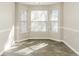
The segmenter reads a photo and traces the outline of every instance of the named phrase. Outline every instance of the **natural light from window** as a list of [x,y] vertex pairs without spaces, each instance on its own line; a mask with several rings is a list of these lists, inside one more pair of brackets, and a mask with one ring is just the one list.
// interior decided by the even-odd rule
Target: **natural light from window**
[[31,31],[34,32],[46,32],[47,28],[46,30],[46,21],[48,20],[48,16],[47,11],[43,11],[42,9],[42,11],[38,10],[34,11],[31,11]]

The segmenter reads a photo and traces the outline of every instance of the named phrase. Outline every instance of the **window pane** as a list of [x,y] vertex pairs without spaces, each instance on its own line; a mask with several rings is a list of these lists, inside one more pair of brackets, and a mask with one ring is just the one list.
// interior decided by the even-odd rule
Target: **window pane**
[[52,22],[52,31],[54,32],[58,32],[58,22]]
[[21,30],[21,33],[26,33],[27,31],[27,26],[26,22],[21,22],[21,28],[20,26]]
[[58,10],[53,10],[52,13],[51,17],[51,21],[58,21]]
[[27,11],[26,10],[22,10],[21,13],[21,17],[20,24],[21,28],[20,26],[21,33],[26,33],[27,31]]
[[27,11],[26,10],[24,11],[25,10],[21,11],[21,21],[26,21],[27,19]]
[[46,23],[44,22],[32,22],[31,27],[31,31],[36,32],[41,32],[39,31],[46,32]]
[[48,15],[47,16],[47,11],[32,11],[31,14],[31,21],[47,21]]

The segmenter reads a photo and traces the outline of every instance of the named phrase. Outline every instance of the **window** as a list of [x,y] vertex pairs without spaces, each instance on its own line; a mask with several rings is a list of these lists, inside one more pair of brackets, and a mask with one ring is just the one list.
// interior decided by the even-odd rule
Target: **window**
[[58,32],[58,20],[59,14],[58,16],[59,12],[58,9],[53,9],[55,10],[51,10],[53,11],[49,14],[51,14],[51,18],[50,19],[52,20],[48,20],[48,11],[46,10],[35,10],[31,11],[31,15],[30,13],[31,18],[31,22],[29,23],[32,25],[30,25],[26,22],[30,20],[27,20],[27,11],[26,10],[22,10],[21,13],[21,14],[20,18],[21,16],[20,20],[21,18],[20,23],[20,32],[22,33],[26,33],[28,31],[27,28],[28,24],[30,28],[31,26],[30,31],[33,32],[47,32],[49,27],[50,27],[48,24],[49,23],[51,23],[51,31],[49,28],[50,33],[51,32]]
[[58,19],[59,15],[57,14],[59,14],[58,10],[52,10],[51,23],[51,28],[53,32],[58,32]]
[[31,31],[34,32],[46,32],[47,28],[46,30],[46,23],[48,19],[48,16],[47,11],[41,11],[37,10],[35,11],[31,11]]
[[21,19],[20,22],[21,28],[20,26],[21,33],[23,33],[27,32],[27,11],[25,10],[24,9],[21,13],[21,17],[20,15]]

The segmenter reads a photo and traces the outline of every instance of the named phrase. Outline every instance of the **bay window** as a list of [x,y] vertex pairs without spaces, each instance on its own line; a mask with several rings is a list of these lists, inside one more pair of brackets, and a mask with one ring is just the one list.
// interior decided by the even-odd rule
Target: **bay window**
[[[49,29],[50,32],[58,32],[58,22],[59,14],[58,16],[59,12],[56,8],[56,10],[52,10],[50,20],[48,20],[48,11],[46,10],[32,10],[30,16],[31,17],[30,22],[30,28],[31,26],[30,31],[33,32],[47,32],[48,27],[49,27],[48,23],[51,23],[50,28],[51,26],[51,30]],[[30,20],[27,19],[27,15],[28,15],[26,10],[22,10],[24,11],[21,11],[21,13],[20,20],[21,18],[20,23],[20,31],[21,33],[25,33],[29,30],[27,30],[29,25],[28,24],[27,22]],[[28,26],[27,27],[27,25],[28,25]]]
[[[58,5],[49,5],[51,6],[45,5],[33,5],[35,6],[27,5],[29,6],[17,4],[16,9],[16,21],[15,19],[16,23],[15,21],[16,25],[15,23],[16,29],[16,39],[20,40],[18,39],[32,38],[40,38],[38,37],[42,38],[46,38],[44,39],[52,37],[50,38],[54,37],[52,38],[58,38],[61,30],[59,27],[63,24],[60,23],[60,21],[62,18],[61,16],[60,18],[60,12],[62,11],[60,6]],[[61,15],[62,17],[62,13]]]

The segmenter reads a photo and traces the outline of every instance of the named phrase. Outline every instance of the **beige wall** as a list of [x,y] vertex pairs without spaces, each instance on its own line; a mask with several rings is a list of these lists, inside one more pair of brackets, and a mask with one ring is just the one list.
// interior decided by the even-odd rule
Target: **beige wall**
[[10,3],[6,2],[2,3],[1,1],[0,6],[0,54],[2,52],[7,41],[9,36],[10,31],[13,25],[13,24],[14,20],[13,22],[14,18],[14,12],[15,14],[14,9],[14,3]]
[[63,22],[64,26],[63,25],[64,33],[64,41],[69,44],[72,48],[76,50],[76,52],[79,52],[79,3],[75,2],[72,2],[68,3],[70,2],[66,3],[68,2],[64,3],[64,11],[63,9],[64,15],[64,24]]

